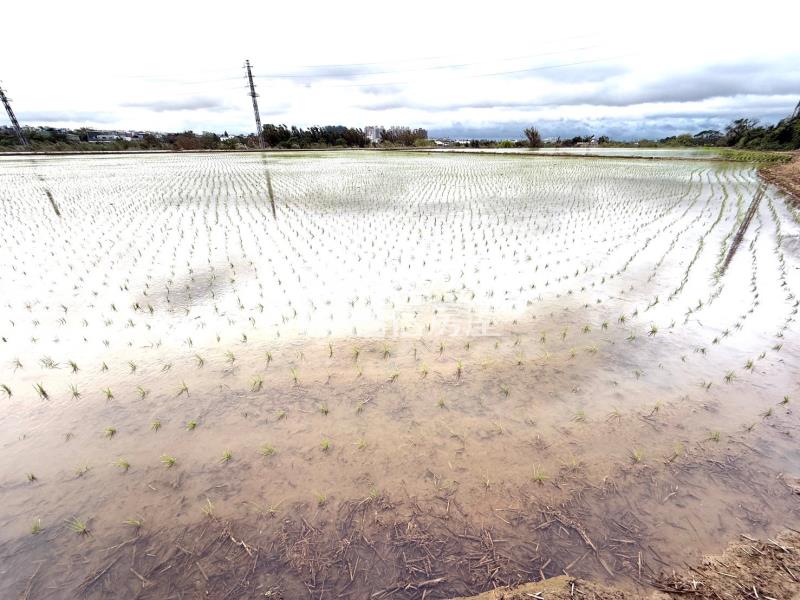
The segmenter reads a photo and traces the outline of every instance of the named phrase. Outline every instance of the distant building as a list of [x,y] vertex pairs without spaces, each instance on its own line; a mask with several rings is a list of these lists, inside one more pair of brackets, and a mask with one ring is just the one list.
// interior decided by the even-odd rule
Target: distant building
[[381,142],[381,132],[383,131],[383,127],[377,126],[366,126],[364,129],[364,133],[371,142],[376,144]]
[[92,131],[87,133],[87,141],[93,143],[109,143],[118,140],[122,139],[123,136],[115,132],[96,131]]
[[598,141],[593,135],[592,138],[587,142],[578,142],[575,147],[594,147],[598,146]]

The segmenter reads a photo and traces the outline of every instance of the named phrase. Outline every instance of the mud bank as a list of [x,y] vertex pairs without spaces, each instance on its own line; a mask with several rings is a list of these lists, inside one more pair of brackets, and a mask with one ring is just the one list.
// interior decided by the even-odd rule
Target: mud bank
[[513,588],[502,588],[463,600],[519,600],[533,598],[552,600],[563,600],[577,598],[590,598],[598,600],[617,600],[637,598],[648,598],[652,600],[664,600],[676,598],[761,598],[794,599],[800,597],[800,531],[786,530],[774,539],[756,540],[746,535],[731,543],[722,555],[705,557],[700,564],[691,566],[679,573],[663,574],[653,582],[654,592],[630,592],[564,576],[557,577]]
[[800,201],[800,152],[795,152],[791,161],[787,163],[769,165],[761,168],[759,172],[762,177],[780,188],[792,196],[796,201]]

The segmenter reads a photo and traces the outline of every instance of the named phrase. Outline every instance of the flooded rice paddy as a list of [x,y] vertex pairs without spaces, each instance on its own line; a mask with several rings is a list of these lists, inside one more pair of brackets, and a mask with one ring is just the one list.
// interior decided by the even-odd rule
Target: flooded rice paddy
[[0,596],[35,598],[115,597],[158,598],[446,598],[566,573],[647,591],[648,582],[742,533],[765,536],[800,524],[800,450],[797,443],[800,360],[797,324],[800,254],[798,212],[749,165],[697,161],[534,158],[498,155],[345,152],[317,154],[240,154],[17,158],[0,160],[0,337]]

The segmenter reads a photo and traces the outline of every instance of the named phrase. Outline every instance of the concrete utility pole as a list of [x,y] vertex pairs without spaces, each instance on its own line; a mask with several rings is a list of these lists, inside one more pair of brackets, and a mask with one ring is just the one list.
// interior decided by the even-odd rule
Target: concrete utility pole
[[12,109],[9,100],[1,86],[0,87],[0,100],[4,106],[14,129],[17,135],[21,145],[26,146],[28,145],[28,141],[18,122]]
[[257,101],[257,94],[255,90],[255,87],[251,70],[251,66],[249,60],[246,60],[245,67],[247,71],[247,77],[249,82],[250,94],[252,101],[257,129],[257,135],[259,142],[259,148],[265,148],[263,132]]

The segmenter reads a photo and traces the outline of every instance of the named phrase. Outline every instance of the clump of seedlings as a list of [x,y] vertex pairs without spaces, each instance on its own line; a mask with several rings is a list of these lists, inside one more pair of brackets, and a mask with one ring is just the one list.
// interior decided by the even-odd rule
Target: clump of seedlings
[[66,521],[68,529],[77,534],[83,536],[89,535],[90,531],[86,522],[82,520],[77,517],[74,517]]
[[274,446],[268,443],[265,443],[260,447],[259,452],[261,456],[268,457],[274,455],[276,451],[275,450]]

